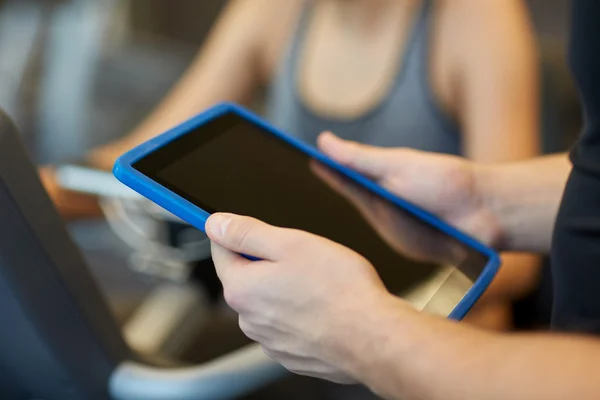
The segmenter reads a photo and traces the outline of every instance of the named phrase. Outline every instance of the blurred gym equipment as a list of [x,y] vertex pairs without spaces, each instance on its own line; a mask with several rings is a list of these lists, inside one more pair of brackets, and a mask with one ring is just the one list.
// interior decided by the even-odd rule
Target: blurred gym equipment
[[[264,355],[259,346],[251,345],[223,354],[208,354],[203,364],[195,366],[180,365],[177,360],[164,358],[164,354],[151,354],[182,333],[180,317],[193,304],[197,323],[202,324],[208,307],[197,307],[203,303],[198,291],[180,289],[155,293],[125,325],[125,339],[113,318],[102,295],[38,179],[35,169],[27,157],[14,126],[4,114],[0,114],[0,327],[0,397],[4,399],[89,400],[112,398],[122,400],[232,399],[252,391],[282,377],[286,371]],[[174,302],[176,313],[167,306]],[[207,341],[205,347],[213,347]]]

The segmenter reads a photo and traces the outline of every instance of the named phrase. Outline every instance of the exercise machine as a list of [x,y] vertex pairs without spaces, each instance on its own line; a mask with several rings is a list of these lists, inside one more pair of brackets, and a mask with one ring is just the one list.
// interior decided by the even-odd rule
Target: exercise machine
[[[32,399],[55,400],[103,399],[136,400],[233,399],[251,392],[286,375],[284,369],[266,357],[256,343],[208,360],[200,365],[179,365],[176,360],[155,359],[135,351],[136,345],[128,343],[114,319],[101,292],[38,179],[36,169],[27,156],[16,129],[5,113],[0,113],[0,398],[10,400]],[[163,336],[176,333],[163,331]]]

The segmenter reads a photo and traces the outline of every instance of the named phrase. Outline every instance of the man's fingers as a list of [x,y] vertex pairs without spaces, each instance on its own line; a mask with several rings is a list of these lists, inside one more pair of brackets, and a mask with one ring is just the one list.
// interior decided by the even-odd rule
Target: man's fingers
[[372,178],[377,179],[384,178],[392,166],[392,162],[403,161],[398,157],[392,161],[390,150],[388,149],[365,145],[355,142],[343,140],[328,132],[320,135],[318,139],[318,146],[323,152],[336,161]]
[[377,220],[374,218],[374,214],[371,210],[372,204],[375,200],[372,194],[366,189],[353,182],[344,182],[339,174],[338,174],[317,162],[310,163],[311,170],[321,179],[335,191],[346,199],[371,223],[376,225]]
[[223,247],[212,240],[211,245],[212,258],[219,278],[224,284],[228,279],[228,275],[231,270],[238,269],[237,267],[241,267],[251,263],[251,261],[230,250]]
[[348,187],[341,178],[338,173],[325,166],[319,162],[315,160],[311,160],[309,166],[312,172],[325,183],[335,191],[345,197],[349,197],[349,200],[354,200],[352,196]]
[[240,216],[229,214],[219,213],[211,215],[206,224],[206,231],[210,239],[219,245],[233,252],[261,259],[273,261],[277,261],[285,250],[286,244],[286,239],[288,235],[285,229],[274,227],[251,217]]

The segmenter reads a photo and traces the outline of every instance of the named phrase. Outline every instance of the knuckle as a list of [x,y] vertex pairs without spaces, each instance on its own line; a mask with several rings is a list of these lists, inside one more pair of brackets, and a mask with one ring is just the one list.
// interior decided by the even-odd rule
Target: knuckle
[[263,346],[262,347],[263,353],[269,358],[275,361],[278,361],[278,353],[275,351],[267,347]]
[[247,302],[246,297],[242,291],[234,285],[230,285],[223,288],[223,295],[224,299],[229,306],[234,310],[238,311],[242,310],[244,306]]
[[241,331],[249,338],[253,340],[257,340],[255,339],[254,330],[252,324],[248,322],[248,320],[241,316],[238,319],[238,325]]

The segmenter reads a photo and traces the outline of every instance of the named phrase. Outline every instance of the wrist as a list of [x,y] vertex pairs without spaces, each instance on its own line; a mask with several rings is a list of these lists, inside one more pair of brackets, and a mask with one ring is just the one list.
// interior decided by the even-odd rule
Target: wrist
[[111,147],[107,146],[108,147],[100,147],[93,150],[89,153],[87,159],[90,165],[97,169],[106,170],[111,170],[117,157],[113,152]]
[[[530,216],[537,211],[528,206],[527,190],[520,186],[524,183],[519,178],[523,173],[522,162],[498,165],[485,165],[477,167],[478,183],[481,200],[483,207],[490,216],[493,233],[490,245],[501,251],[513,251],[522,250],[522,233],[524,224],[534,223],[528,219],[536,220]],[[525,184],[531,185],[531,182]]]
[[336,364],[345,366],[346,372],[357,381],[366,385],[375,391],[379,391],[379,381],[382,377],[380,366],[386,358],[392,342],[396,342],[402,331],[403,321],[413,315],[419,314],[413,307],[403,300],[386,292],[383,296],[379,297],[375,303],[369,305],[353,317],[343,329],[339,330],[340,334],[332,342],[336,355],[333,360]]
[[475,191],[479,197],[482,209],[486,210],[495,226],[493,240],[488,242],[500,250],[515,251],[547,252],[550,248],[554,222],[557,214],[565,184],[572,167],[567,157],[562,154],[498,165],[478,166],[474,168]]
[[474,191],[480,208],[476,214],[475,223],[480,226],[478,236],[484,242],[494,248],[502,250],[506,249],[508,232],[507,228],[504,224],[505,218],[503,214],[506,208],[502,205],[504,196],[502,196],[501,191],[498,187],[498,175],[501,174],[501,166],[495,165],[473,164],[472,169],[473,179],[475,188]]

